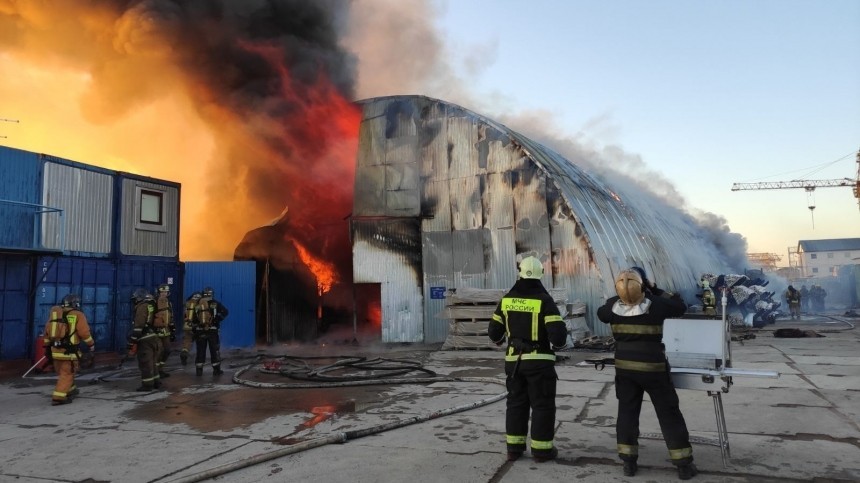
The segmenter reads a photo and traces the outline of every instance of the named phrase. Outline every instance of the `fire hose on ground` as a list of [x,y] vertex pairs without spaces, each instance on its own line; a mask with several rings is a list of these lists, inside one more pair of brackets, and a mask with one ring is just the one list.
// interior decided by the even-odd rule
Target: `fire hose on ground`
[[[389,359],[368,359],[361,357],[346,357],[335,363],[315,369],[306,364],[302,365],[293,363],[291,367],[285,368],[269,359],[258,372],[270,374],[281,374],[296,379],[318,382],[290,383],[276,383],[247,380],[241,376],[260,364],[261,356],[234,374],[233,382],[251,387],[264,388],[326,388],[371,385],[422,384],[441,382],[465,382],[505,384],[504,380],[486,377],[462,377],[440,376],[413,361]],[[363,437],[427,421],[490,404],[505,399],[507,391],[474,402],[397,421],[312,439],[284,448],[262,453],[169,481],[169,483],[190,483],[202,481],[279,458],[334,443],[342,444]],[[380,377],[376,374],[362,375],[331,376],[326,373],[352,368],[386,373],[390,378]],[[336,357],[318,357],[302,358],[282,356],[283,361],[301,361],[305,359],[332,359]],[[423,377],[401,377],[415,371],[427,374]]]

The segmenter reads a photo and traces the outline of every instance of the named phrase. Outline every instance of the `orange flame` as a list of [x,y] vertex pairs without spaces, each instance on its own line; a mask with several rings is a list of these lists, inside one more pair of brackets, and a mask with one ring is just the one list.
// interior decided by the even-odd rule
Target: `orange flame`
[[331,405],[327,405],[323,406],[319,406],[311,408],[311,413],[315,415],[312,419],[301,424],[309,428],[314,426],[330,418],[336,411],[336,407]]
[[334,265],[323,260],[316,258],[304,247],[294,239],[289,240],[294,244],[302,261],[309,269],[313,274],[317,282],[318,293],[321,295],[329,291],[334,283],[337,282],[337,275]]

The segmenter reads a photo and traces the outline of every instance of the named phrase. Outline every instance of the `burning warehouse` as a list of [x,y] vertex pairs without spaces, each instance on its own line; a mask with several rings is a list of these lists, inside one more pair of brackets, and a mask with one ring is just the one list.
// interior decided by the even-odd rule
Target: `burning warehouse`
[[614,274],[631,265],[643,266],[659,286],[682,293],[688,300],[695,300],[696,283],[702,273],[723,273],[737,263],[718,240],[720,234],[622,176],[612,180],[590,173],[550,149],[498,123],[456,105],[420,96],[397,96],[363,100],[351,224],[354,281],[359,292],[370,298],[364,302],[381,307],[381,335],[384,342],[439,342],[445,340],[448,322],[437,317],[446,302],[441,296],[445,291],[464,287],[507,289],[516,281],[516,261],[529,254],[541,258],[549,269],[543,277],[544,286],[565,289],[569,299],[585,302],[587,323],[595,334],[608,334],[608,329],[596,322],[595,309],[614,292]]

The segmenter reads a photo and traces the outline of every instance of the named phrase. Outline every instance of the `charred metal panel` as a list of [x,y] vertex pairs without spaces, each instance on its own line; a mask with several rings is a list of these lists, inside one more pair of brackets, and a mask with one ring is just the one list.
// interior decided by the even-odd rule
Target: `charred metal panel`
[[445,299],[439,297],[449,289],[453,287],[453,270],[454,262],[451,256],[453,252],[453,240],[451,232],[426,231],[422,232],[422,248],[424,272],[424,335],[426,343],[443,342],[447,336],[448,320],[435,317],[445,308]]
[[455,230],[471,230],[479,228],[483,226],[483,209],[481,196],[483,181],[483,177],[476,176],[453,179],[450,182],[450,205],[452,221],[452,228]]
[[[162,184],[123,175],[120,179],[122,189],[120,211],[120,252],[125,255],[168,257],[178,257],[179,229],[179,187],[173,184]],[[161,224],[147,224],[141,223],[141,191],[160,193],[161,199]]]
[[452,232],[453,246],[453,264],[454,286],[459,287],[486,288],[486,282],[485,243],[484,239],[487,234],[485,229],[475,229],[473,230],[456,230]]
[[354,219],[352,223],[353,245],[353,275],[355,283],[381,283],[382,335],[382,342],[420,342],[424,341],[423,318],[424,310],[422,292],[423,275],[421,253],[420,221],[412,218],[400,219]]
[[[108,255],[111,251],[112,232],[113,179],[111,175],[56,163],[48,161],[44,165],[44,172],[42,198],[42,205],[63,209],[65,213],[65,249],[69,251]],[[63,248],[58,244],[62,238],[59,233],[63,228],[60,224],[60,219],[56,217],[46,217],[43,222],[42,247],[56,249]]]
[[[515,237],[517,254],[525,256],[534,255],[544,262],[549,262],[551,253],[546,196],[546,179],[544,173],[533,165],[529,168],[511,172],[511,177],[513,200],[513,209],[515,216]],[[546,270],[543,279],[544,284],[550,287],[552,283],[551,271]]]
[[450,194],[448,180],[432,180],[426,182],[424,186],[422,200],[422,232],[439,231],[450,232],[452,228]]
[[470,177],[486,172],[478,167],[478,152],[475,148],[477,141],[477,124],[475,116],[469,116],[463,111],[450,110],[447,126],[448,150],[448,177],[452,180]]
[[486,288],[510,288],[517,279],[517,255],[515,233],[512,227],[507,228],[493,229],[487,231],[488,237],[486,249],[487,254],[486,271]]
[[435,102],[424,106],[421,110],[421,128],[419,132],[421,151],[419,160],[420,168],[420,176],[425,180],[448,180],[448,166],[447,109],[444,104]]

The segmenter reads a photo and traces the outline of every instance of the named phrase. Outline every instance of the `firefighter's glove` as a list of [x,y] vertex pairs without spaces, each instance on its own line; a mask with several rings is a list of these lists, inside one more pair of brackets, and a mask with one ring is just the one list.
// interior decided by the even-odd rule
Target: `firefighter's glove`
[[678,293],[673,293],[672,295],[671,293],[670,299],[677,301],[683,301],[681,295]]
[[95,344],[94,344],[90,346],[89,347],[89,351],[90,353],[94,353],[95,351]]
[[171,330],[169,335],[169,339],[171,342],[175,342],[176,340],[176,336],[175,329],[173,330]]
[[127,349],[127,354],[128,356],[132,356],[136,355],[137,351],[137,343],[132,342],[128,342],[126,347]]

